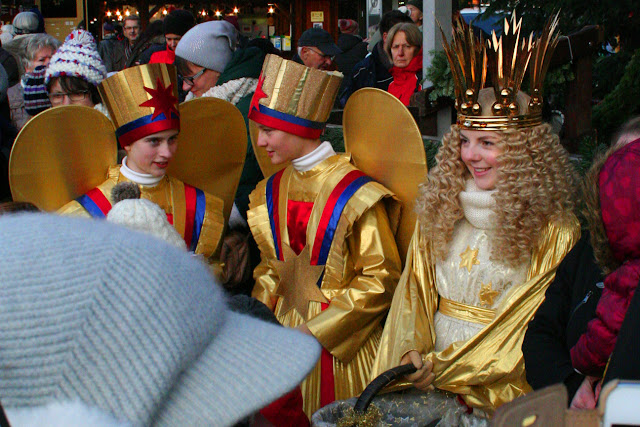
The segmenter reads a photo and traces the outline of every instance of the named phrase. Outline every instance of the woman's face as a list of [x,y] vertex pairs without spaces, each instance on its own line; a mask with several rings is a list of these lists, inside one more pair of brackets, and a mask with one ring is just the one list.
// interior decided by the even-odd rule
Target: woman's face
[[47,66],[49,63],[51,58],[55,52],[51,47],[45,46],[36,51],[32,60],[30,61],[26,71],[31,72],[38,66],[42,65]]
[[207,69],[187,61],[186,63],[189,71],[188,75],[184,76],[183,85],[183,90],[191,92],[197,97],[201,96],[215,85],[220,75],[220,73],[216,71]]
[[492,190],[496,187],[498,163],[497,158],[503,152],[496,144],[500,140],[500,136],[497,132],[489,131],[460,130],[461,146],[461,158],[467,167],[473,178],[477,187],[483,190]]
[[94,107],[95,105],[91,99],[91,95],[88,91],[66,92],[62,89],[60,82],[58,78],[53,78],[49,90],[49,98],[52,106],[71,105],[82,105],[90,107]]
[[138,140],[131,144],[124,147],[127,154],[127,166],[136,172],[145,174],[149,174],[155,177],[161,177],[165,175],[168,166],[177,149],[177,140],[178,130],[172,129],[153,134]]
[[407,67],[413,58],[417,50],[417,46],[413,46],[408,43],[406,39],[406,34],[402,31],[398,31],[394,36],[393,40],[391,44],[391,49],[392,59],[393,65],[399,68],[403,68]]

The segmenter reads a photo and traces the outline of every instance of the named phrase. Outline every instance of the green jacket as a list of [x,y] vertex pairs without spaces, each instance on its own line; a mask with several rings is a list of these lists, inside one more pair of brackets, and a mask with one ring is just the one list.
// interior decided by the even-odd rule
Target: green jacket
[[[220,76],[216,84],[218,86],[233,80],[241,78],[258,78],[261,72],[265,54],[261,49],[254,47],[243,48],[235,51],[231,59]],[[246,213],[249,203],[249,195],[260,181],[263,179],[263,175],[259,167],[250,139],[248,139],[247,150],[244,165],[235,199],[235,202],[242,216],[246,219]],[[246,95],[237,102],[236,106],[240,111],[245,121],[247,132],[249,138],[249,127],[248,114],[253,92]]]

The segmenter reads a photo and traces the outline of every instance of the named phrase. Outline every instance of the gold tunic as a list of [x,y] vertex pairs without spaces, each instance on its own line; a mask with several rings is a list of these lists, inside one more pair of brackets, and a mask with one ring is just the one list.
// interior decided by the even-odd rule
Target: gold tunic
[[[256,283],[252,295],[273,309],[280,323],[293,328],[304,322],[321,344],[333,357],[333,369],[336,401],[358,395],[367,384],[382,330],[380,323],[387,312],[400,272],[400,261],[392,230],[396,230],[400,207],[392,197],[391,193],[378,183],[370,182],[359,188],[349,200],[340,217],[327,259],[320,288],[322,294],[330,303],[323,312],[321,302],[309,301],[306,320],[295,309],[286,312],[282,309],[284,300],[276,295],[280,279],[274,264],[276,257],[266,198],[267,180],[263,180],[252,193],[248,221],[261,252],[262,260],[254,272]],[[311,251],[323,210],[332,191],[346,174],[357,169],[338,154],[321,162],[309,171],[299,173],[292,167],[286,168],[281,178],[279,203],[273,202],[279,213],[282,245],[291,245],[287,222],[287,200],[313,203],[306,230],[306,246]],[[305,411],[309,416],[320,407],[320,362],[302,384]]]
[[[374,365],[372,378],[389,368],[399,365],[402,357],[410,350],[416,350],[434,364],[435,387],[461,395],[468,405],[492,413],[497,407],[531,390],[526,381],[521,347],[526,327],[543,299],[547,287],[554,278],[557,266],[579,237],[580,226],[575,216],[565,224],[550,223],[541,231],[539,243],[528,264],[511,268],[489,260],[491,253],[491,227],[484,228],[471,224],[466,217],[456,225],[447,259],[435,263],[430,262],[429,243],[421,233],[417,223],[408,254],[406,265],[397,288],[381,340],[381,346]],[[397,388],[408,387],[410,383],[400,383]]]
[[[154,187],[140,185],[141,197],[157,204],[168,214],[173,215],[173,226],[184,239],[186,224],[186,208],[184,184],[180,180],[166,176]],[[223,202],[218,198],[205,192],[205,202],[206,200],[204,219],[195,253],[201,254],[210,261],[212,256],[216,253],[224,229]],[[130,181],[120,173],[120,165],[109,168],[107,180],[97,187],[111,203],[111,191],[117,183]],[[58,214],[76,216],[91,217],[88,211],[77,201],[73,200],[58,210]]]

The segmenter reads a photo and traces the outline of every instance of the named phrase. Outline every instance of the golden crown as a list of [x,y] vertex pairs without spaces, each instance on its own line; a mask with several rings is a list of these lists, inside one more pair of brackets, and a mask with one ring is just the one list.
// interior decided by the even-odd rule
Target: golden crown
[[[521,38],[522,19],[517,19],[515,11],[509,20],[505,17],[503,34],[498,38],[494,30],[490,39],[485,42],[482,36],[476,37],[471,29],[460,17],[455,24],[450,45],[441,28],[444,48],[453,76],[458,116],[457,123],[464,128],[479,130],[501,130],[514,127],[530,127],[542,124],[542,87],[549,64],[558,40],[557,28],[558,24],[558,13],[549,19],[539,37],[535,38],[533,32],[527,37]],[[530,76],[531,97],[520,91],[525,74],[528,69]],[[488,68],[491,73],[492,87],[486,87]]]

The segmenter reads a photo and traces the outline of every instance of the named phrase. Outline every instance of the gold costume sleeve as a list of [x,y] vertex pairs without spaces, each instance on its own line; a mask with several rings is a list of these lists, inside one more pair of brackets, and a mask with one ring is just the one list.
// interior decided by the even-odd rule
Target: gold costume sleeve
[[[420,231],[416,229],[407,260],[407,264],[398,286],[382,338],[381,345],[374,367],[374,375],[399,364],[401,357],[408,351],[414,349],[433,362],[435,377],[434,384],[437,388],[462,395],[466,403],[490,413],[497,407],[529,391],[530,387],[526,382],[521,347],[527,325],[542,301],[547,287],[554,278],[557,266],[579,237],[580,227],[577,219],[573,218],[566,224],[548,224],[541,236],[539,245],[533,254],[525,283],[513,287],[501,304],[493,321],[467,342],[456,342],[442,352],[433,352],[435,337],[433,326],[433,319],[437,306],[437,293],[433,266],[427,262],[429,254],[419,245]],[[411,384],[405,383],[397,386],[405,387]]]
[[252,292],[252,296],[267,306],[272,311],[274,311],[278,298],[275,293],[278,283],[278,277],[276,272],[270,264],[268,259],[261,255],[261,261],[257,267],[254,270],[253,276],[255,280],[255,284]]
[[208,193],[205,193],[206,206],[205,213],[200,236],[195,251],[196,254],[202,254],[210,263],[215,261],[214,257],[217,253],[222,241],[222,237],[224,229],[223,202],[221,199]]
[[400,274],[400,259],[383,202],[378,202],[354,223],[351,234],[346,239],[348,258],[345,264],[345,271],[352,276],[342,293],[331,300],[329,307],[307,322],[308,327],[321,344],[325,348],[344,363],[349,362],[367,339],[386,313],[392,299],[394,290]]
[[72,200],[60,208],[57,212],[57,214],[68,216],[73,216],[80,217],[91,218],[91,216],[84,207],[74,200]]

